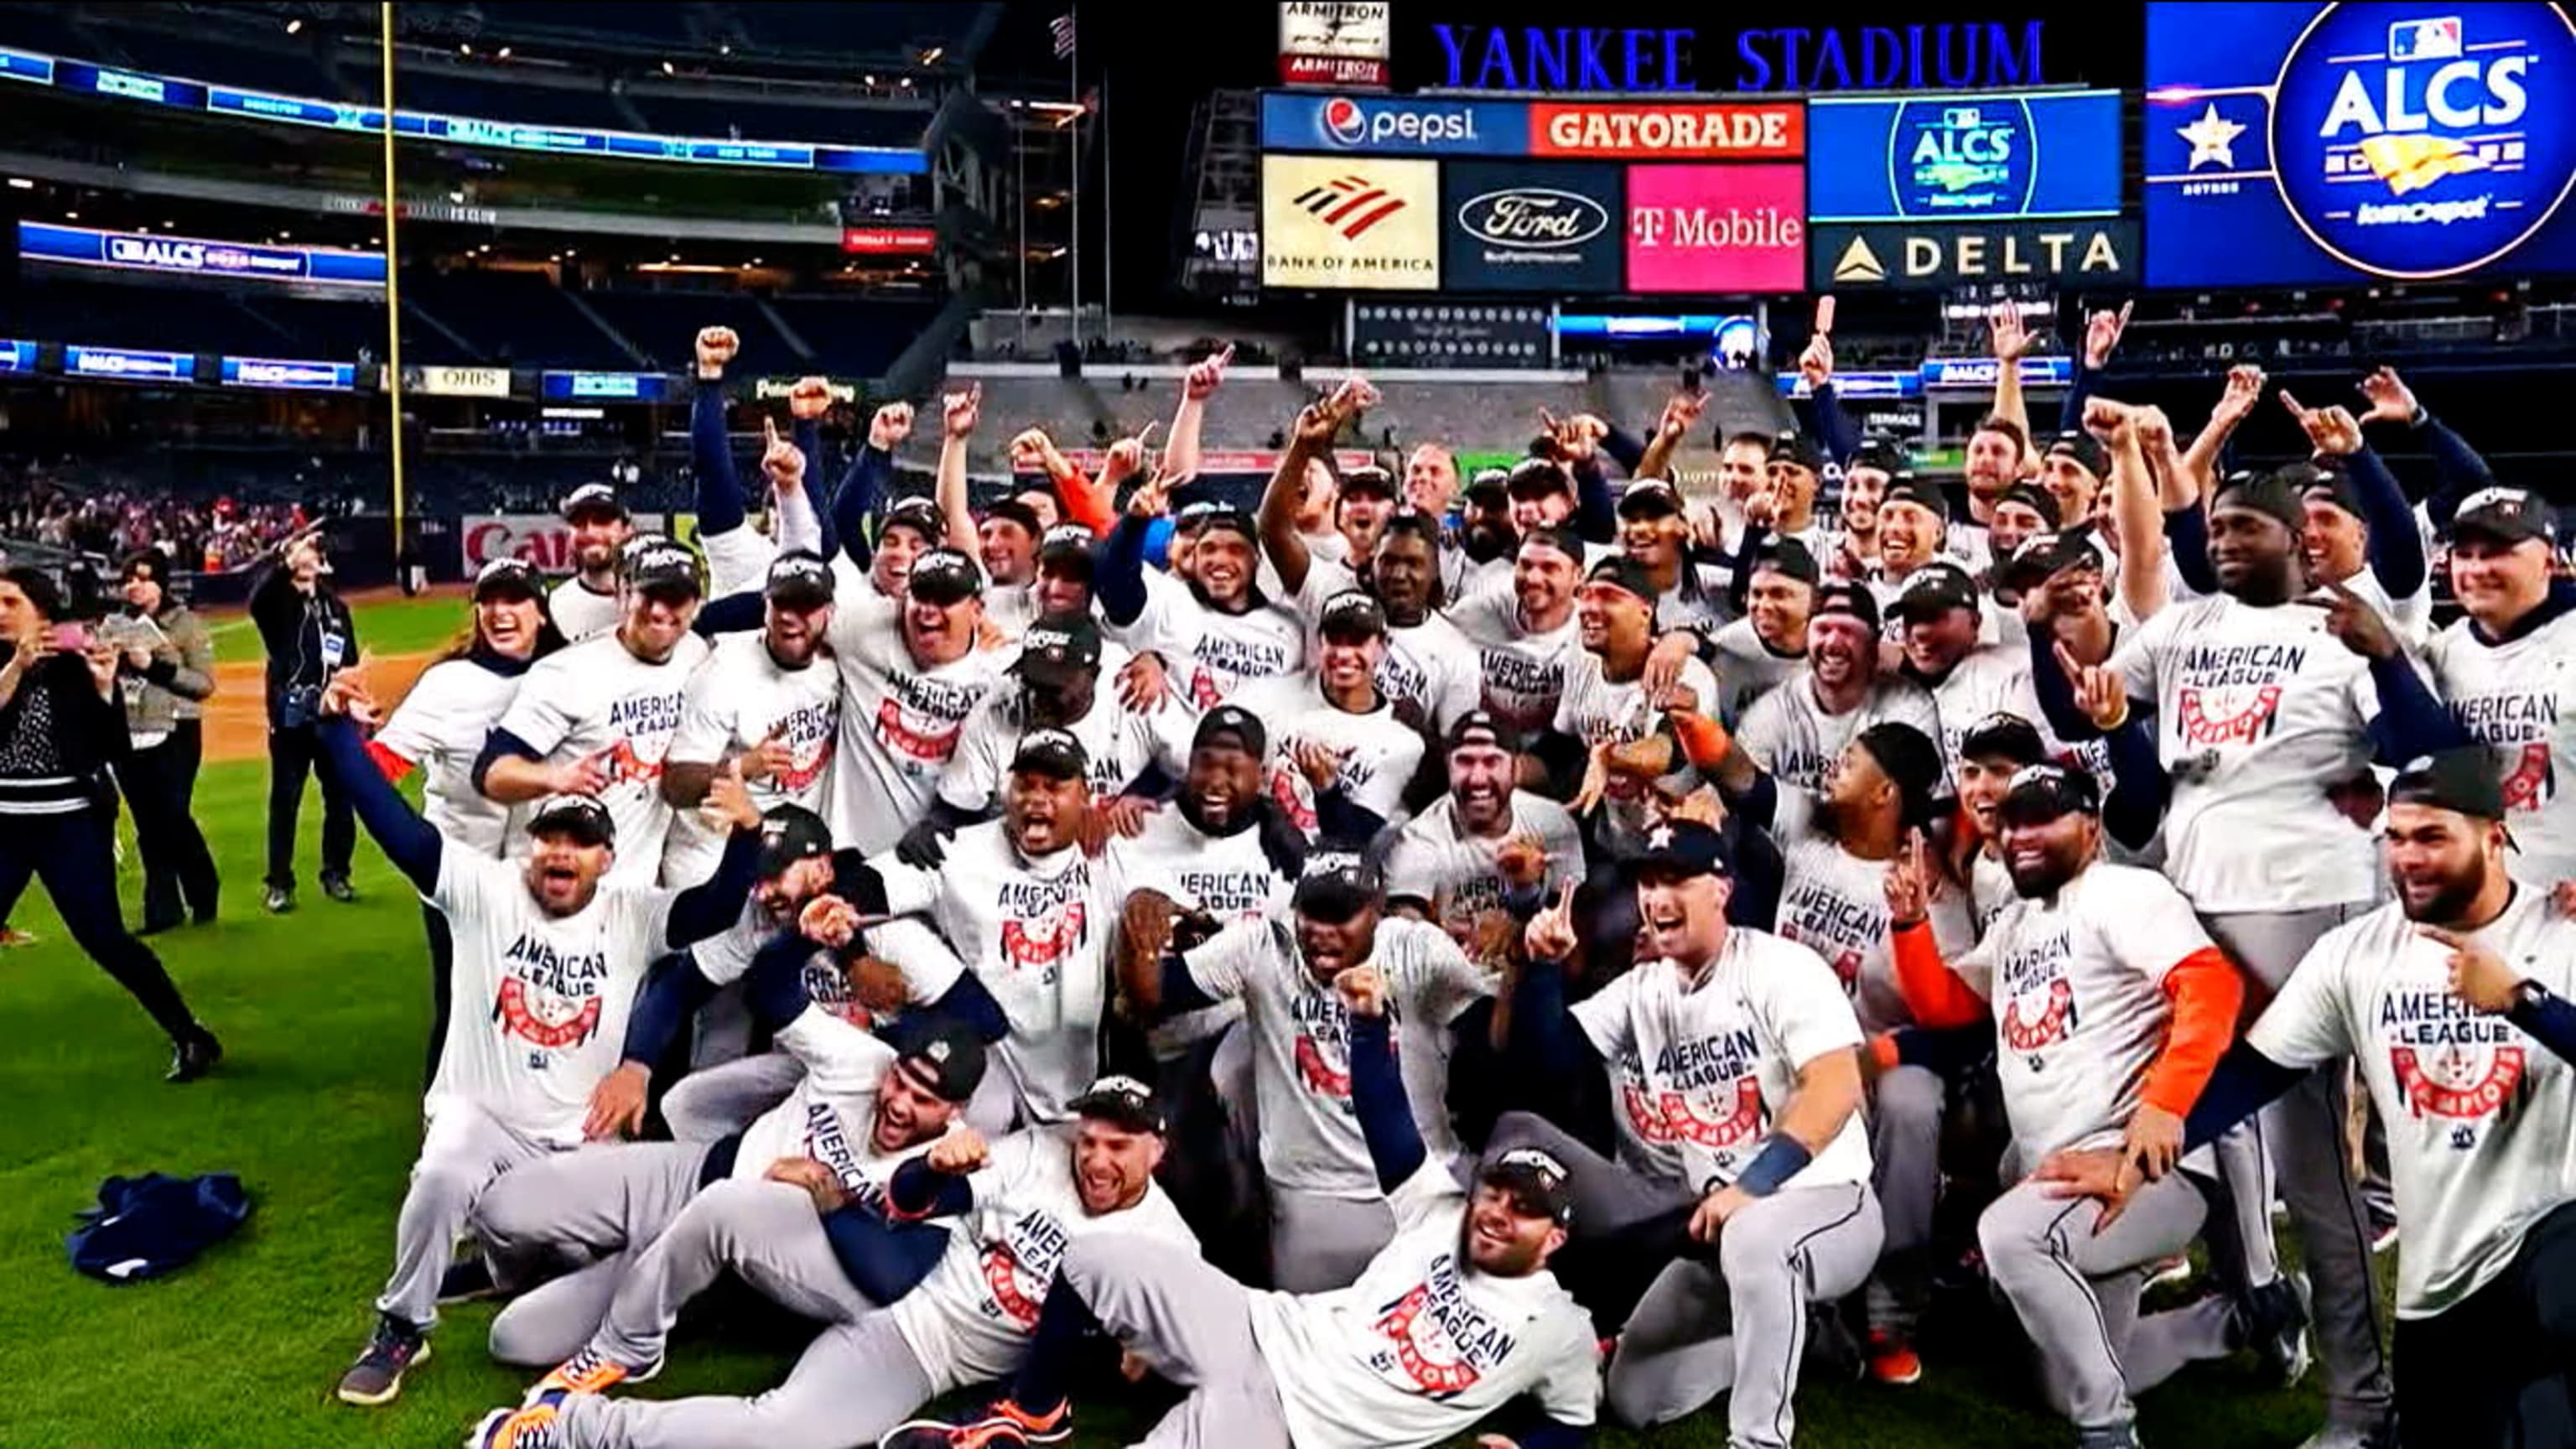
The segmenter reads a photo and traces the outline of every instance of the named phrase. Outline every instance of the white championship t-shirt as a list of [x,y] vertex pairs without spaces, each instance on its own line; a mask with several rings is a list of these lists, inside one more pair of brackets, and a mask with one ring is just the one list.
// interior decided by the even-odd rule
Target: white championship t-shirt
[[1297,1294],[1257,1290],[1248,1295],[1252,1332],[1279,1398],[1290,1442],[1308,1449],[1424,1449],[1453,1439],[1504,1405],[1527,1394],[1550,1421],[1579,1428],[1594,1422],[1602,1389],[1590,1319],[1547,1269],[1508,1279],[1477,1271],[1460,1253],[1467,1196],[1436,1155],[1388,1195],[1398,1230],[1349,1286],[1323,1293]]
[[753,1121],[741,1135],[731,1179],[758,1182],[780,1158],[808,1158],[831,1168],[845,1190],[878,1212],[885,1210],[884,1186],[900,1163],[928,1149],[931,1139],[890,1153],[879,1152],[874,1144],[875,1106],[886,1068],[896,1059],[894,1050],[861,1027],[848,1022],[817,1004],[809,1007],[774,1036],[775,1043],[806,1069],[785,1100]]
[[[656,664],[636,658],[616,635],[608,633],[560,651],[530,667],[499,727],[525,743],[548,763],[585,759],[595,761],[609,778],[599,797],[609,811],[616,835],[610,877],[624,882],[657,880],[674,811],[659,793],[663,762],[679,730],[690,679],[710,648],[703,638],[685,634],[666,661]],[[512,844],[513,853],[524,854],[526,842],[522,836]]]
[[[2535,1220],[2576,1197],[2576,1069],[2503,1018],[2477,1012],[2449,992],[2448,948],[2421,937],[2394,902],[2333,930],[2309,950],[2277,997],[2245,1035],[2248,1045],[2284,1067],[2339,1069],[2347,1054],[2357,1061],[2387,1136],[2392,1182],[2407,1241],[2398,1270],[2397,1311],[2401,1318],[2429,1318],[2459,1303],[2507,1268]],[[2523,889],[2497,919],[2467,936],[2498,954],[2512,971],[2565,998],[2576,998],[2576,924],[2556,915],[2541,892]]]
[[[1774,1118],[1795,1090],[1798,1068],[1829,1052],[1857,1048],[1864,1040],[1849,1000],[1829,968],[1812,950],[1766,933],[1736,926],[1695,985],[1667,960],[1641,961],[1570,1010],[1610,1072],[1621,1161],[1639,1174],[1697,1193],[1731,1183],[1758,1152]],[[1790,1187],[1869,1182],[1872,1166],[1863,1114],[1856,1112],[1829,1145],[1788,1181]]]
[[427,899],[448,918],[454,944],[453,1009],[425,1111],[434,1118],[444,1098],[471,1100],[520,1134],[559,1148],[580,1145],[592,1090],[619,1063],[629,1013],[650,964],[668,952],[668,917],[676,893],[641,882],[601,881],[591,901],[571,916],[550,916],[530,896],[520,864],[442,848],[439,879]]
[[1563,805],[1530,792],[1517,790],[1511,793],[1503,835],[1487,838],[1468,833],[1459,822],[1454,795],[1445,795],[1402,829],[1383,867],[1388,898],[1423,901],[1433,921],[1455,932],[1471,929],[1482,914],[1503,910],[1504,886],[1497,863],[1501,847],[1510,837],[1527,834],[1543,845],[1548,866],[1542,888],[1551,895],[1563,881],[1579,881],[1585,876],[1580,827]]
[[1293,752],[1298,743],[1314,743],[1343,753],[1335,781],[1350,802],[1393,824],[1402,822],[1402,795],[1420,765],[1426,746],[1424,736],[1399,720],[1382,692],[1377,707],[1365,712],[1347,712],[1325,699],[1318,679],[1310,674],[1297,678],[1269,680],[1246,686],[1232,702],[1262,720],[1270,735],[1270,755],[1265,767],[1265,787],[1300,829],[1311,837],[1318,828],[1311,783],[1296,764]]
[[1533,632],[1524,627],[1511,573],[1506,569],[1498,581],[1478,587],[1449,608],[1451,619],[1478,653],[1481,706],[1528,737],[1551,726],[1563,694],[1568,667],[1580,651],[1578,627],[1572,610],[1557,628]]
[[[1482,693],[1479,652],[1457,625],[1435,610],[1409,627],[1388,620],[1385,651],[1373,675],[1381,692],[1392,702],[1411,701],[1434,732],[1444,732],[1457,718],[1479,707]],[[1314,562],[1294,602],[1307,626],[1309,659],[1321,649],[1315,630],[1326,604],[1336,595],[1360,588],[1356,575],[1339,564]]]
[[[801,670],[784,669],[771,657],[761,633],[724,635],[690,683],[680,728],[667,756],[669,760],[720,765],[762,743],[774,731],[792,754],[792,762],[780,773],[746,783],[746,791],[757,810],[793,803],[828,818],[831,767],[837,744],[840,685],[832,660],[819,656]],[[677,885],[695,884],[713,875],[725,842],[691,811],[676,817],[665,853],[663,881]]]
[[[1085,749],[1087,780],[1096,802],[1106,802],[1140,777],[1150,763],[1176,781],[1185,773],[1196,723],[1175,694],[1147,713],[1129,710],[1116,699],[1114,680],[1104,670],[1093,701],[1083,717],[1064,727]],[[1001,809],[1012,762],[1026,728],[1024,708],[1016,680],[1002,680],[968,718],[938,783],[938,798],[957,809],[980,813]]]
[[614,589],[604,593],[590,590],[577,575],[560,582],[548,596],[548,613],[557,629],[569,643],[579,643],[612,631],[618,623],[620,614],[617,595]]
[[[1241,998],[1252,1045],[1263,1173],[1272,1186],[1349,1199],[1374,1199],[1381,1193],[1349,1093],[1349,1012],[1329,982],[1315,980],[1294,943],[1290,915],[1279,913],[1230,926],[1183,958],[1194,982],[1212,999]],[[1457,945],[1437,926],[1392,917],[1381,919],[1367,962],[1385,975],[1395,1051],[1417,1125],[1434,1160],[1445,1161],[1459,1150],[1446,1109],[1450,1024],[1478,998],[1493,994],[1494,981],[1471,964]]]
[[943,770],[956,750],[965,721],[992,690],[1008,686],[1007,673],[1018,657],[1015,646],[992,650],[972,648],[956,660],[926,669],[916,666],[904,642],[899,615],[890,609],[837,612],[828,635],[843,690],[829,820],[837,843],[869,855],[891,847],[911,824],[925,816]]
[[[1556,732],[1571,736],[1588,748],[1605,742],[1626,743],[1646,738],[1663,727],[1667,717],[1649,698],[1641,677],[1615,683],[1604,676],[1601,656],[1579,649],[1570,661],[1565,688],[1553,726]],[[1649,792],[1643,782],[1613,772],[1606,787],[1602,820],[1603,846],[1615,852],[1635,847],[1649,827]],[[1719,686],[1707,666],[1692,658],[1680,670],[1678,685],[1693,692],[1702,711],[1715,707]],[[1678,785],[1689,773],[1686,765],[1671,778]]]
[[501,675],[466,657],[436,663],[423,672],[371,743],[423,771],[423,818],[454,848],[496,858],[504,854],[512,810],[482,795],[473,784],[473,767],[489,736],[515,698],[523,675]]
[[1306,665],[1306,628],[1292,607],[1267,600],[1237,615],[1203,605],[1185,582],[1148,570],[1145,604],[1137,619],[1120,631],[1124,643],[1134,650],[1158,652],[1167,662],[1173,686],[1200,713],[1228,701],[1239,687],[1251,681],[1297,675]]
[[1717,703],[1718,719],[1731,730],[1737,728],[1755,703],[1793,677],[1806,663],[1806,654],[1782,654],[1762,639],[1749,618],[1733,621],[1711,635],[1711,649],[1717,657],[1713,669],[1721,683],[1721,696]]
[[2576,612],[2560,616],[2507,643],[2483,643],[2468,619],[2457,621],[2434,637],[2426,653],[2438,695],[2462,728],[2495,753],[2516,848],[2506,854],[2507,869],[2520,881],[2542,891],[2576,876],[2576,796],[2566,792],[2576,781]]
[[1886,674],[1875,680],[1857,707],[1841,715],[1829,714],[1817,699],[1811,668],[1802,668],[1750,707],[1735,737],[1752,760],[1784,785],[1811,792],[1820,791],[1829,768],[1857,734],[1883,721],[1911,724],[1936,745],[1942,741],[1941,717],[1930,696],[1909,680]]

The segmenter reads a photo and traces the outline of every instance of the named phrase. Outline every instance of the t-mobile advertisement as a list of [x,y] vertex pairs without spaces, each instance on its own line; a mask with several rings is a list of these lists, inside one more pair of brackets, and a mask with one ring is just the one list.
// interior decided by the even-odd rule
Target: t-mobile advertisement
[[1804,289],[1804,167],[1796,164],[1697,165],[1631,165],[1627,179],[1626,278],[1631,291],[1658,293],[1747,293],[1796,292]]

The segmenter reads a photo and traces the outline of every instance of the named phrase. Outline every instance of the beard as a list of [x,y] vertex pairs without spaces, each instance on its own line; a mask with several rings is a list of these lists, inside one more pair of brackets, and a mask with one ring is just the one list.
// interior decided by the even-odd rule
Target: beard
[[1506,524],[1477,523],[1467,526],[1460,541],[1463,552],[1473,562],[1481,564],[1497,561],[1509,555],[1517,545],[1517,537]]
[[2398,898],[2403,912],[2410,921],[2436,923],[2460,920],[2484,889],[2486,879],[2482,867],[2467,875],[2444,880],[2434,892],[2419,903],[2408,895],[2402,883],[2397,883]]
[[2073,879],[2076,872],[2072,862],[2051,857],[2027,869],[2007,862],[2007,871],[2018,895],[2025,899],[2043,899],[2054,895]]

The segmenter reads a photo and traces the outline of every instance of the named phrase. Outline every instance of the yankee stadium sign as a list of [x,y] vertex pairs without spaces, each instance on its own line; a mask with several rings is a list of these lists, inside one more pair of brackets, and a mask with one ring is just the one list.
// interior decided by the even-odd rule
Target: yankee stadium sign
[[1439,23],[1429,26],[1433,45],[1408,47],[1407,54],[1435,56],[1438,65],[1415,78],[1421,85],[1466,90],[1573,92],[1732,92],[1998,88],[2044,84],[2042,19],[1915,22],[1902,25],[1801,26],[1704,32],[1693,27],[1549,26]]

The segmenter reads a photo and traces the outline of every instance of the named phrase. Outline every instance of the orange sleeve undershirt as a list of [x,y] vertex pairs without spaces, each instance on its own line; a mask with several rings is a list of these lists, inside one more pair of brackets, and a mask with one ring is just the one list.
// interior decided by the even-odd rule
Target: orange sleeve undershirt
[[370,758],[388,782],[398,782],[407,776],[415,767],[415,762],[409,760],[371,739],[366,746]]
[[1054,477],[1053,481],[1068,520],[1087,528],[1096,536],[1105,536],[1114,524],[1116,512],[1112,490],[1100,489],[1076,467],[1068,464],[1065,472]]
[[2180,1117],[2188,1114],[2231,1041],[2244,993],[2244,980],[2236,968],[2214,946],[2201,948],[2177,963],[2165,976],[2161,988],[2172,1003],[2173,1016],[2164,1047],[2148,1071],[2142,1091],[2143,1102]]
[[1705,771],[1713,771],[1727,757],[1732,738],[1718,721],[1697,711],[1675,710],[1668,712],[1668,718],[1685,757],[1693,766]]
[[1971,1025],[1985,1017],[1986,1003],[1944,963],[1928,922],[1920,921],[1893,931],[1891,942],[1896,977],[1902,997],[1918,1025],[1933,1029],[1951,1029]]

